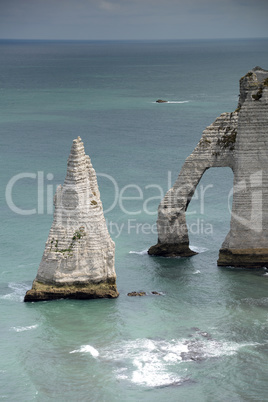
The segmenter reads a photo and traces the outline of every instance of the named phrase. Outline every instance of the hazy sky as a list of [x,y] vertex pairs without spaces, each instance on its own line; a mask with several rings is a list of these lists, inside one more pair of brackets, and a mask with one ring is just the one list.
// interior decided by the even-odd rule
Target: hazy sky
[[231,38],[268,37],[268,0],[0,0],[0,38],[39,39],[177,39],[207,38]]

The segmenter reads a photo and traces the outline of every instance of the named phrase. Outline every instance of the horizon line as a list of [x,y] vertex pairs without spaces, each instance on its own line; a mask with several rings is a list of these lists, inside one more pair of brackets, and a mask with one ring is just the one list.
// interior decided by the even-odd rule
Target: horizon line
[[154,39],[149,38],[137,39],[61,39],[53,38],[55,39],[33,38],[0,38],[0,41],[25,41],[48,42],[127,42],[158,41],[208,41],[231,40],[249,40],[268,39],[268,35],[267,37],[259,36],[261,37],[232,37],[210,38],[168,38],[162,39],[158,38]]

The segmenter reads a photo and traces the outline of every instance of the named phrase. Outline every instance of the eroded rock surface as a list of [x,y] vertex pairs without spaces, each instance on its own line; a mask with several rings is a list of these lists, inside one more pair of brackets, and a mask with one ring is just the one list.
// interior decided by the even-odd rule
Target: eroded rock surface
[[52,226],[46,244],[44,254],[31,290],[26,293],[24,301],[35,301],[62,298],[76,298],[81,299],[90,298],[117,297],[116,276],[114,265],[115,246],[108,232],[103,212],[95,171],[92,166],[89,156],[85,155],[84,146],[79,136],[73,143],[68,161],[67,174],[63,186],[58,186],[54,199],[55,210]]
[[189,241],[185,215],[188,205],[203,174],[209,167],[230,167],[234,173],[234,191],[230,231],[225,240],[220,251],[218,265],[225,265],[255,267],[268,265],[268,163],[268,72],[257,66],[240,79],[240,94],[238,107],[234,113],[224,113],[205,129],[201,139],[191,155],[187,158],[174,185],[167,193],[159,206],[157,223],[158,233],[158,243],[149,249],[148,253],[152,255],[171,256],[190,256],[195,254],[189,247]]

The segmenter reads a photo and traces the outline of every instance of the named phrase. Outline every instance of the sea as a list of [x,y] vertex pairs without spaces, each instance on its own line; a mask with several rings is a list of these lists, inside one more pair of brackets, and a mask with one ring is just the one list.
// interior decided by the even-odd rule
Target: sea
[[[149,247],[157,243],[157,208],[166,191],[173,185],[187,156],[193,151],[206,127],[222,113],[235,111],[239,93],[239,79],[257,65],[268,70],[268,39],[264,39],[143,41],[0,41],[0,139],[1,143],[0,178],[1,187],[0,302],[0,399],[4,401],[110,402],[117,401],[248,402],[268,400],[268,269],[250,270],[217,266],[218,251],[228,232],[231,214],[233,174],[230,168],[212,168],[205,173],[186,212],[191,248],[199,253],[191,258],[150,257],[147,253]],[[24,304],[23,298],[35,278],[53,218],[53,196],[58,185],[64,183],[68,157],[73,140],[80,136],[96,171],[107,227],[116,245],[115,265],[119,297],[115,299],[89,300],[62,300]],[[145,292],[144,296],[129,297],[128,292]],[[167,103],[156,103],[159,98]]]

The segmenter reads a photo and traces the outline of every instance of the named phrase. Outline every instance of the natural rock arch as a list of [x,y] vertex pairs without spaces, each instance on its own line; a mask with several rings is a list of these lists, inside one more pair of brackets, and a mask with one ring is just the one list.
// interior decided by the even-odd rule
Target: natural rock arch
[[190,256],[196,254],[189,247],[189,241],[185,215],[188,205],[197,186],[205,171],[211,167],[230,167],[234,173],[234,192],[230,230],[220,250],[218,265],[227,265],[251,267],[264,266],[268,264],[268,144],[268,72],[257,66],[240,79],[240,96],[237,110],[232,113],[223,113],[209,126],[205,129],[199,143],[192,153],[186,160],[174,185],[167,193],[159,206],[157,223],[158,233],[158,243],[149,249],[148,253],[152,255],[171,256]]
[[185,213],[196,188],[202,177],[205,171],[211,167],[231,167],[233,170],[234,162],[234,153],[237,130],[238,111],[233,113],[225,113],[218,117],[215,122],[206,128],[197,146],[191,155],[187,158],[173,187],[169,190],[160,204],[158,210],[158,219],[157,223],[158,233],[158,244],[149,248],[149,254],[167,256],[174,256],[178,255],[189,256],[196,254],[189,247],[189,241]]

